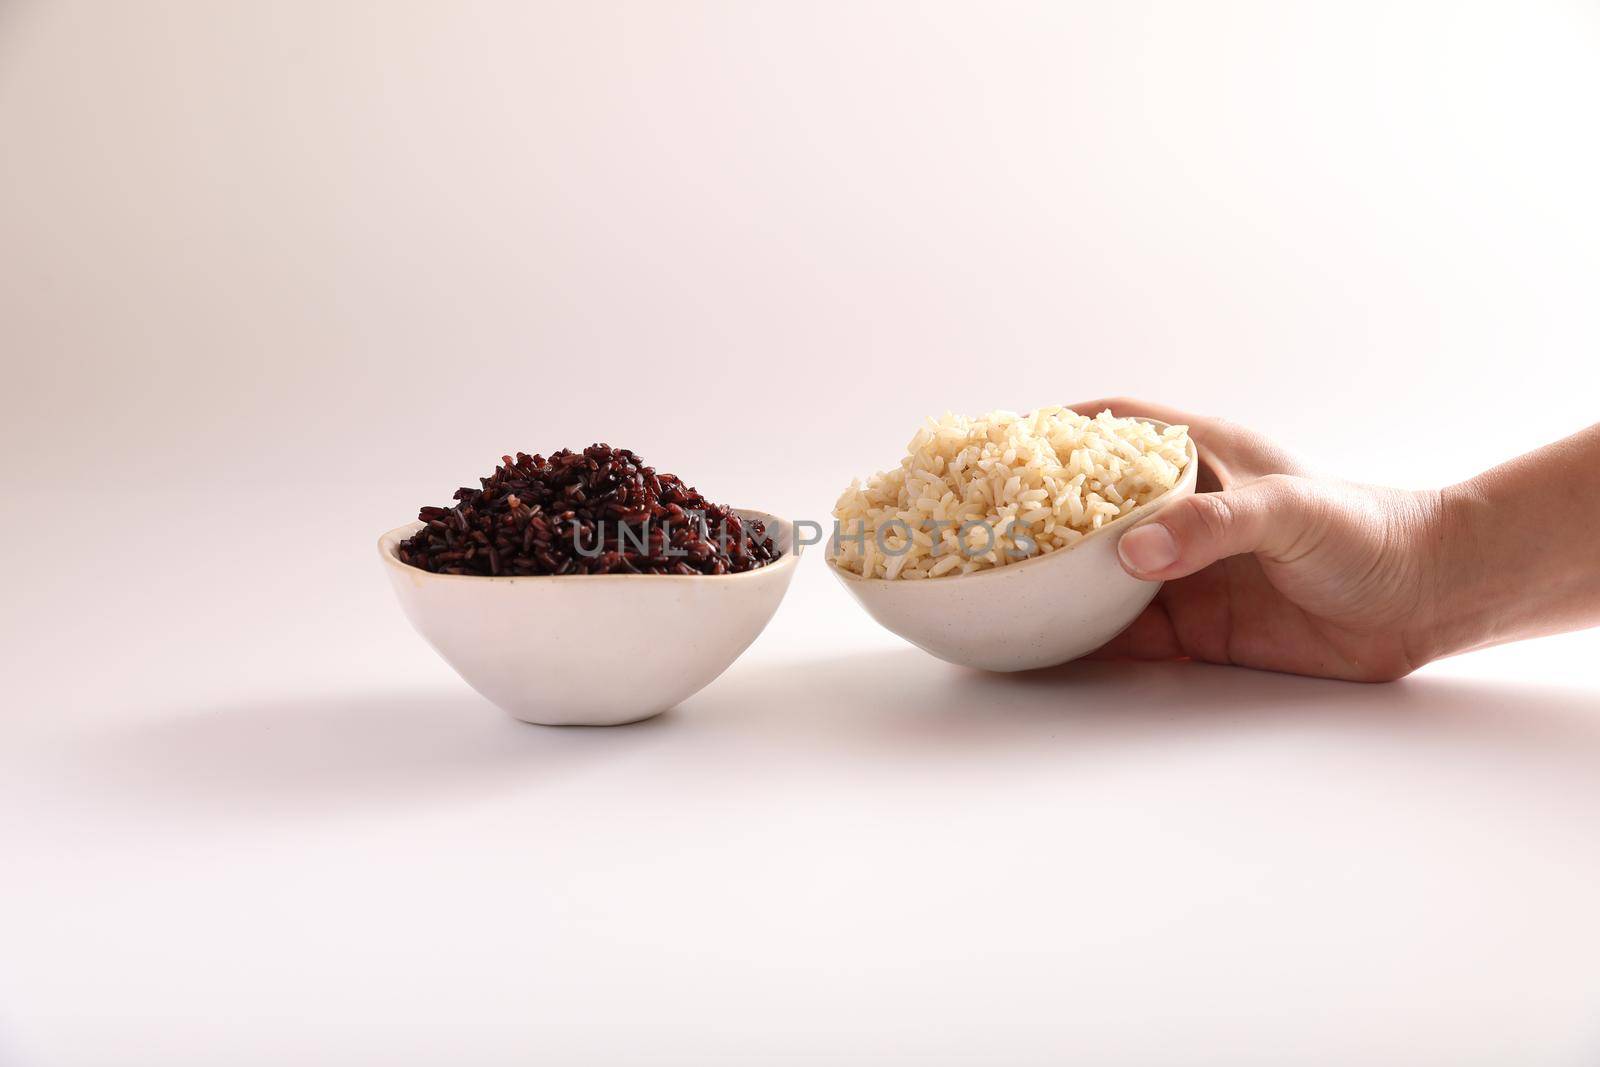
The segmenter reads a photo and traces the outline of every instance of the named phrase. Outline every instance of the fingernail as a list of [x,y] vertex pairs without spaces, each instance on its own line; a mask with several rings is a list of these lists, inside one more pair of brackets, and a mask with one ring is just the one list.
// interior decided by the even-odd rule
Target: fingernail
[[1138,527],[1121,537],[1118,543],[1118,552],[1125,566],[1136,573],[1144,574],[1157,572],[1176,562],[1179,554],[1177,545],[1170,531],[1163,524],[1155,523]]

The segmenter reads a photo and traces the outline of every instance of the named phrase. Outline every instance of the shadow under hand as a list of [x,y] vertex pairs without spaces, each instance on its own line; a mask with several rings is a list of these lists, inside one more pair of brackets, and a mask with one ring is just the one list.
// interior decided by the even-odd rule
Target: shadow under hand
[[432,803],[441,797],[536,787],[576,774],[597,761],[614,761],[655,743],[668,720],[660,718],[620,729],[546,728],[514,721],[477,694],[464,690],[458,693],[330,696],[209,708],[142,720],[96,739],[78,753],[90,762],[92,774],[129,800],[179,807],[192,815],[214,810],[219,816],[317,814],[396,802]]

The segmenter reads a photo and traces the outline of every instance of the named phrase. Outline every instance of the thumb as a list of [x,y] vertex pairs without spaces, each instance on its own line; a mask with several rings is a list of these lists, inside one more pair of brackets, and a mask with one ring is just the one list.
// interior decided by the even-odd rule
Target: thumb
[[1117,548],[1124,570],[1143,580],[1165,580],[1188,576],[1223,558],[1244,553],[1286,553],[1308,530],[1314,518],[1301,479],[1283,475],[1271,475],[1223,492],[1196,494],[1167,506],[1156,516],[1122,535]]

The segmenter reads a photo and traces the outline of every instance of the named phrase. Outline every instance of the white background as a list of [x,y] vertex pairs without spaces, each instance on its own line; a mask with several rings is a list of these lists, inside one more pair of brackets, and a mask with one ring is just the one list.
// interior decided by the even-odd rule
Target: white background
[[1022,678],[984,678],[933,661],[872,626],[810,557],[767,634],[723,678],[660,720],[606,732],[517,725],[473,694],[404,625],[374,559],[375,536],[489,470],[500,453],[610,440],[732,504],[821,519],[848,478],[894,463],[922,415],[1136,394],[1255,424],[1335,474],[1405,485],[1441,485],[1595,421],[1600,382],[1600,14],[1592,4],[127,4],[14,1],[0,8],[0,484],[5,698],[0,714],[0,1063],[23,1065],[658,1063],[1591,1064],[1600,1058],[1600,701],[1593,633],[1448,660],[1393,686],[1365,687],[1183,664],[1078,666]]

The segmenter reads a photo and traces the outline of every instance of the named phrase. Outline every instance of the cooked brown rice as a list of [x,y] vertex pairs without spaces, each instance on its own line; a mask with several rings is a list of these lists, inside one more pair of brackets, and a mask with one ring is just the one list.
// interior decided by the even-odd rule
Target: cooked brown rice
[[1020,415],[1000,410],[974,419],[947,413],[920,428],[897,468],[874,475],[865,485],[855,480],[839,499],[833,513],[839,527],[829,555],[841,567],[864,577],[914,579],[959,575],[1016,562],[1072,544],[1176,485],[1188,460],[1187,426],[1159,428],[1139,419],[1115,417],[1107,410],[1090,419],[1059,406]]

